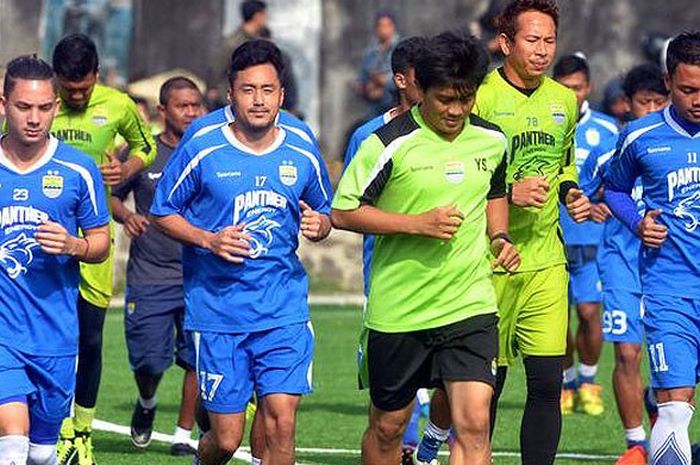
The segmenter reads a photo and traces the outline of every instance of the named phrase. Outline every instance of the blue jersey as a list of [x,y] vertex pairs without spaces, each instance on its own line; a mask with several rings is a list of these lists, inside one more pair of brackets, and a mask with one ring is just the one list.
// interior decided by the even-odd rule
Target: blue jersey
[[[579,174],[579,186],[590,182],[586,177],[587,173],[583,169],[584,164],[593,150],[609,150],[614,148],[618,133],[618,129],[614,121],[608,116],[589,108],[588,103],[584,102],[581,111],[581,116],[576,129],[576,163]],[[577,224],[569,215],[566,208],[563,204],[560,208],[560,223],[563,231],[564,241],[567,246],[590,245],[598,245],[600,242],[603,226],[590,220]]]
[[[639,275],[639,260],[641,244],[640,239],[615,217],[611,217],[604,223],[602,235],[597,256],[598,268],[602,283],[605,290],[618,289],[641,294],[641,287]],[[582,170],[583,178],[588,181],[580,186],[591,199],[604,183],[605,174],[609,168],[616,149],[601,153],[600,149],[592,151]],[[638,177],[631,194],[641,216],[646,209],[642,199],[642,188],[641,181]]]
[[[194,137],[198,137],[234,121],[235,117],[231,106],[227,105],[198,118],[189,125],[178,145],[178,148],[182,146]],[[313,133],[309,127],[305,122],[288,112],[282,110],[278,113],[277,124],[284,129],[295,134],[306,142],[314,145],[318,150],[318,143]]]
[[[393,119],[392,113],[395,113],[395,109],[393,109],[368,121],[354,131],[349,141],[345,152],[343,170],[345,170],[352,160],[363,141],[373,133]],[[365,234],[363,237],[363,282],[365,296],[369,295],[370,273],[372,252],[374,245],[374,236]]]
[[643,294],[679,296],[700,300],[700,186],[700,132],[692,136],[674,119],[672,106],[662,111],[656,112],[629,124],[621,136],[621,142],[604,180],[609,189],[621,192],[632,192],[637,177],[641,177],[644,203],[649,210],[659,209],[662,213],[656,221],[668,227],[668,237],[659,249],[642,248],[640,267]]
[[315,148],[293,133],[281,128],[274,144],[263,153],[255,153],[236,139],[228,126],[224,125],[206,134],[193,138],[171,157],[157,186],[151,213],[157,216],[180,214],[195,227],[214,232],[233,225],[245,225],[244,231],[250,235],[251,256],[241,264],[231,264],[208,250],[186,245],[183,249],[183,263],[186,310],[185,327],[190,330],[235,333],[260,331],[308,321],[308,279],[296,254],[301,214],[299,201],[303,200],[316,211],[326,214],[330,212],[331,188],[326,168]]
[[9,346],[24,353],[43,356],[71,356],[76,354],[78,341],[77,302],[79,281],[79,263],[75,258],[65,255],[52,255],[44,253],[34,236],[38,225],[48,220],[61,224],[72,236],[77,236],[79,229],[85,230],[108,225],[109,219],[105,191],[100,173],[91,158],[52,137],[46,153],[29,171],[20,171],[0,152],[0,344]]

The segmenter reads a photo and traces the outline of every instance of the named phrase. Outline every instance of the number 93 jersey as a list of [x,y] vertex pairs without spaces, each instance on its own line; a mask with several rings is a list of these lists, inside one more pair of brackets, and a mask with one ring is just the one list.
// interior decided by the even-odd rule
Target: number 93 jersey
[[236,139],[228,124],[186,143],[170,158],[157,187],[151,213],[156,216],[181,215],[195,227],[215,233],[229,226],[240,225],[249,236],[250,254],[241,264],[230,263],[207,249],[186,245],[183,249],[183,268],[187,310],[185,324],[188,330],[232,333],[255,332],[308,321],[308,283],[306,274],[296,254],[301,215],[300,201],[306,202],[314,211],[329,214],[331,189],[325,165],[316,148],[292,132],[279,127],[276,141],[262,153],[256,153]]
[[77,354],[78,327],[76,310],[79,280],[79,262],[69,255],[53,255],[43,252],[35,236],[38,226],[45,221],[60,223],[72,236],[78,235],[78,231],[107,225],[109,221],[105,190],[98,170],[94,162],[86,155],[52,137],[46,151],[29,170],[19,170],[0,149],[0,345],[7,345],[24,353],[43,356],[68,356]]

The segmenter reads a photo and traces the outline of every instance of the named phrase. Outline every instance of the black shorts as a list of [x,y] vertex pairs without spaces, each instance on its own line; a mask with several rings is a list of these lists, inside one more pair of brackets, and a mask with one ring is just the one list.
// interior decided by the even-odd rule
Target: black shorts
[[475,316],[450,325],[421,331],[398,333],[384,333],[369,329],[367,346],[367,356],[370,396],[374,406],[385,411],[395,411],[405,408],[414,398],[419,388],[444,387],[444,382],[457,381],[480,381],[495,387],[498,347],[497,314]]

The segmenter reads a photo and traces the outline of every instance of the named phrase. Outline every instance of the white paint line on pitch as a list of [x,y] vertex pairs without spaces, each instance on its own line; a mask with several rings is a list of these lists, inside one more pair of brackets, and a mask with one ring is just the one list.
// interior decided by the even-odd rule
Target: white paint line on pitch
[[[571,453],[565,452],[556,454],[557,459],[563,459],[583,461],[608,460],[615,460],[620,457],[614,455]],[[331,455],[360,455],[360,450],[354,449],[307,448],[296,448],[297,453],[308,454]],[[100,431],[109,432],[126,436],[130,436],[130,428],[128,427],[96,419],[93,421],[93,428]],[[170,444],[174,436],[154,431],[151,438],[156,441]],[[243,461],[250,462],[252,457],[249,452],[249,448],[240,448],[233,457]],[[495,457],[519,457],[520,453],[516,452],[502,451],[495,451],[491,454]],[[440,455],[446,456],[450,454],[446,451],[441,451]],[[196,449],[197,441],[192,439],[191,443]],[[297,465],[305,465],[298,462]]]

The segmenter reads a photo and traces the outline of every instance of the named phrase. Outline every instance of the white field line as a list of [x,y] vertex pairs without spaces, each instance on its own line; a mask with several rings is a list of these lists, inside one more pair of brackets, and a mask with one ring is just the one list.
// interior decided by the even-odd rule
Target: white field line
[[[586,461],[615,460],[619,457],[614,455],[576,453],[566,452],[557,454],[557,459],[565,459],[579,461]],[[296,448],[297,453],[305,454],[332,455],[360,455],[360,450],[354,449],[312,448]],[[100,431],[109,432],[126,436],[130,436],[130,428],[128,427],[96,419],[93,423],[93,428]],[[170,444],[174,436],[154,431],[151,438],[156,441]],[[251,462],[251,456],[248,448],[243,447],[236,452],[234,458],[244,461]],[[519,457],[521,453],[506,451],[494,451],[492,455],[495,457]],[[191,443],[196,449],[197,441],[192,439]],[[443,450],[440,455],[447,456],[449,453]],[[305,465],[303,464],[297,463],[297,465]]]
[[[309,297],[309,305],[338,306],[354,306],[361,307],[364,303],[364,296],[361,294],[344,293],[342,294],[311,294]],[[110,308],[123,308],[124,304],[124,295],[116,295],[111,298],[110,304]]]

